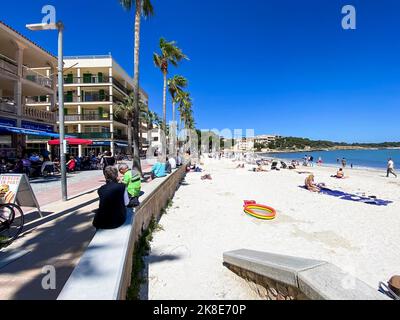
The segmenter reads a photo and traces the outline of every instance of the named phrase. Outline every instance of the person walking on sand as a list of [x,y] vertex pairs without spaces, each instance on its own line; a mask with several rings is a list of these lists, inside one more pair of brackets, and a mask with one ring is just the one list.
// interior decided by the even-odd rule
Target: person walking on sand
[[390,174],[391,174],[395,176],[397,179],[397,175],[394,170],[394,162],[391,157],[388,161],[387,168],[387,175],[388,179]]

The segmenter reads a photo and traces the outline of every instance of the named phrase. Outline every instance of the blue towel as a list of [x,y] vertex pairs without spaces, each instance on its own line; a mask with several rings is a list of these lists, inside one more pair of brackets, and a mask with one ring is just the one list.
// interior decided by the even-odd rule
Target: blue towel
[[[362,197],[357,195],[347,193],[337,190],[332,190],[328,188],[321,188],[321,192],[320,193],[330,196],[336,197],[341,199],[344,200],[357,202],[361,202],[367,204],[379,206],[386,206],[394,202],[390,201],[378,199],[366,197]],[[307,188],[303,186],[301,188],[305,189]]]

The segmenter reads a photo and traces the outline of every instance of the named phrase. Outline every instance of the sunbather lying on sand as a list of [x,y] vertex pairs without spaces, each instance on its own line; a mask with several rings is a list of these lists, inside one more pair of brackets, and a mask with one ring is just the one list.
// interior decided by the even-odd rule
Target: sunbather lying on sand
[[258,167],[253,169],[255,173],[256,172],[268,172],[268,171],[263,165],[259,165]]

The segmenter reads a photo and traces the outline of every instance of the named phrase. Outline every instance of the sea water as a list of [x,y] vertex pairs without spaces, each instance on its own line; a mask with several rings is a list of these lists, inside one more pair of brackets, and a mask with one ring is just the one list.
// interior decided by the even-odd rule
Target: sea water
[[[388,159],[392,158],[395,163],[396,167],[400,169],[400,149],[381,149],[377,150],[345,150],[323,151],[316,151],[289,153],[271,153],[263,154],[263,156],[268,157],[290,160],[297,160],[302,161],[306,155],[314,157],[314,163],[316,163],[321,156],[324,165],[337,165],[341,166],[341,162],[342,158],[346,158],[347,166],[353,164],[354,168],[363,168],[386,169]],[[340,162],[336,162],[338,158]]]

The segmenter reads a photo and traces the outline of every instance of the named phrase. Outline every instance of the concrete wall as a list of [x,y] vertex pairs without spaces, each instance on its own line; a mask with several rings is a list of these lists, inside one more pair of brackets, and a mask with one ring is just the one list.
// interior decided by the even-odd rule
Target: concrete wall
[[[162,213],[162,209],[166,206],[169,200],[172,199],[176,191],[186,174],[186,166],[182,166],[170,176],[147,197],[141,204],[135,215],[135,220],[133,228],[132,239],[131,237],[129,252],[133,253],[135,244],[137,243],[143,233],[149,226],[150,222],[154,219],[159,220]],[[124,300],[128,289],[131,283],[132,265],[133,256],[131,253],[126,264],[123,283],[118,299],[119,300]]]
[[182,166],[166,178],[153,181],[151,185],[154,189],[148,193],[142,201],[141,205],[132,214],[132,210],[128,210],[128,216],[125,225],[115,230],[101,230],[97,232],[64,287],[57,300],[122,300],[126,299],[127,291],[131,283],[133,256],[135,245],[143,233],[149,226],[152,219],[159,219],[162,210],[173,196],[186,174],[186,167]]
[[248,282],[251,288],[255,290],[262,299],[271,300],[383,300],[388,300],[387,297],[365,283],[328,262],[255,251],[242,249],[237,251],[227,252],[223,254],[224,265]]

